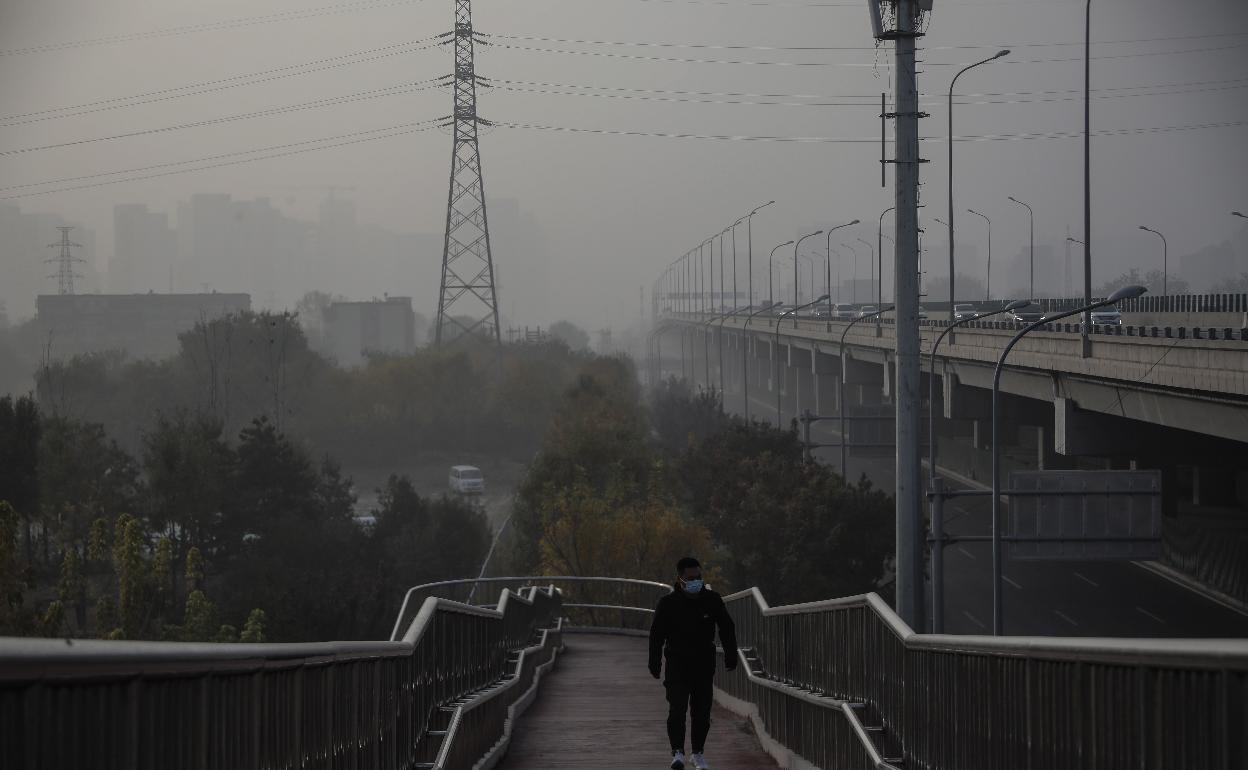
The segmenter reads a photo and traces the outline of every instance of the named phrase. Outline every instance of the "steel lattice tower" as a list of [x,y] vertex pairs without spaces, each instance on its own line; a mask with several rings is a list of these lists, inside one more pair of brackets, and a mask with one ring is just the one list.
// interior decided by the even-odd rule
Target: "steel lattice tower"
[[454,39],[455,55],[453,127],[454,136],[442,270],[436,326],[435,344],[441,345],[448,326],[457,328],[462,335],[483,333],[501,342],[498,308],[478,139],[478,126],[486,123],[477,115],[476,96],[477,77],[474,65],[474,33],[472,25],[470,0],[455,0],[455,22]]
[[57,267],[57,273],[49,278],[55,277],[58,281],[58,294],[63,295],[74,295],[74,277],[82,277],[74,272],[74,263],[85,264],[84,260],[74,257],[71,248],[81,248],[81,244],[76,243],[69,240],[69,234],[73,227],[62,226],[57,228],[61,233],[61,239],[58,243],[48,244],[49,248],[59,248],[60,252],[58,257],[45,260],[46,263],[55,263]]

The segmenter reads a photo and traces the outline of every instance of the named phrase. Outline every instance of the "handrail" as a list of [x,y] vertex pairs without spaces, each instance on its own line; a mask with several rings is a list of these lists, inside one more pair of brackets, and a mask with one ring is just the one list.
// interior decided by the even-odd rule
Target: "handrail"
[[[194,765],[205,770],[274,767],[332,768],[342,766],[459,768],[425,761],[441,744],[441,707],[457,700],[463,710],[512,679],[533,675],[508,654],[530,649],[532,661],[550,662],[561,643],[558,631],[563,600],[557,587],[529,587],[516,592],[507,587],[493,610],[430,596],[425,599],[400,641],[275,644],[214,644],[88,640],[0,639],[0,713],[28,715],[18,729],[0,731],[0,755],[22,766],[152,769]],[[501,709],[521,695],[517,690],[507,703],[473,713],[474,724],[455,756],[482,755],[498,742],[505,715]],[[57,718],[45,721],[35,716],[54,713]]]
[[[512,577],[468,578],[440,581],[411,587],[406,592],[390,636],[391,640],[396,639],[415,596],[432,595],[436,593],[457,593],[463,596],[466,604],[469,596],[477,600],[474,606],[490,606],[489,595],[475,590],[482,585],[492,586],[509,584],[566,586],[565,591],[574,586],[632,587],[666,593],[673,589],[671,585],[654,581],[628,578],[565,576],[510,576]],[[565,602],[564,606],[607,607],[612,606],[599,603],[583,603]]]
[[[848,766],[841,728],[829,724],[826,736],[787,727],[801,710],[800,689],[852,703],[878,725],[879,752],[888,764],[936,769],[983,770],[1014,766],[1056,767],[1079,766],[1111,767],[1164,766],[1168,758],[1183,757],[1187,767],[1243,766],[1248,754],[1238,721],[1248,708],[1248,640],[952,636],[914,633],[876,593],[772,608],[756,588],[725,596],[726,605],[736,621],[738,642],[756,657],[768,676],[795,690],[788,699],[758,698],[759,717],[767,730],[790,736],[784,745],[818,767]],[[733,698],[748,696],[751,683],[729,674],[721,685]],[[833,757],[843,764],[820,764],[819,757]]]

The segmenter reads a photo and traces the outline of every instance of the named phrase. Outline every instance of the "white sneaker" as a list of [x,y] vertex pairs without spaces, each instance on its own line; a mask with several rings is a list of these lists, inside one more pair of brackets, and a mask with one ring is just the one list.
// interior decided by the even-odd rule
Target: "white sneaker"
[[691,759],[693,766],[697,770],[709,770],[709,765],[702,753],[693,753]]
[[673,754],[673,758],[670,767],[674,770],[683,770],[685,766],[685,757],[682,751],[675,751]]

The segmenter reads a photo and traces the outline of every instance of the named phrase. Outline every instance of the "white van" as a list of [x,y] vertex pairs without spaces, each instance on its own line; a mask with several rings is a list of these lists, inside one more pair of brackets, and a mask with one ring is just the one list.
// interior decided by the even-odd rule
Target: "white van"
[[482,494],[486,490],[482,472],[476,466],[458,465],[451,468],[448,480],[450,491],[461,494]]

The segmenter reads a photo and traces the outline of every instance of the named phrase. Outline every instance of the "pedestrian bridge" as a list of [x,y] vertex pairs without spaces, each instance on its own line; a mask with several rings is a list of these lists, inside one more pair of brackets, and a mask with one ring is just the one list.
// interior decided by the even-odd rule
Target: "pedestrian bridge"
[[[663,689],[647,675],[644,637],[652,607],[669,587],[648,581],[599,578],[537,577],[455,581],[410,589],[388,641],[259,645],[0,639],[0,759],[12,770],[313,768],[327,770],[666,767]],[[1248,641],[946,636],[915,634],[874,594],[772,608],[756,589],[725,597],[737,627],[743,666],[717,675],[717,708],[707,756],[718,770],[772,767],[983,770],[1007,768],[1239,768],[1248,766]]]

